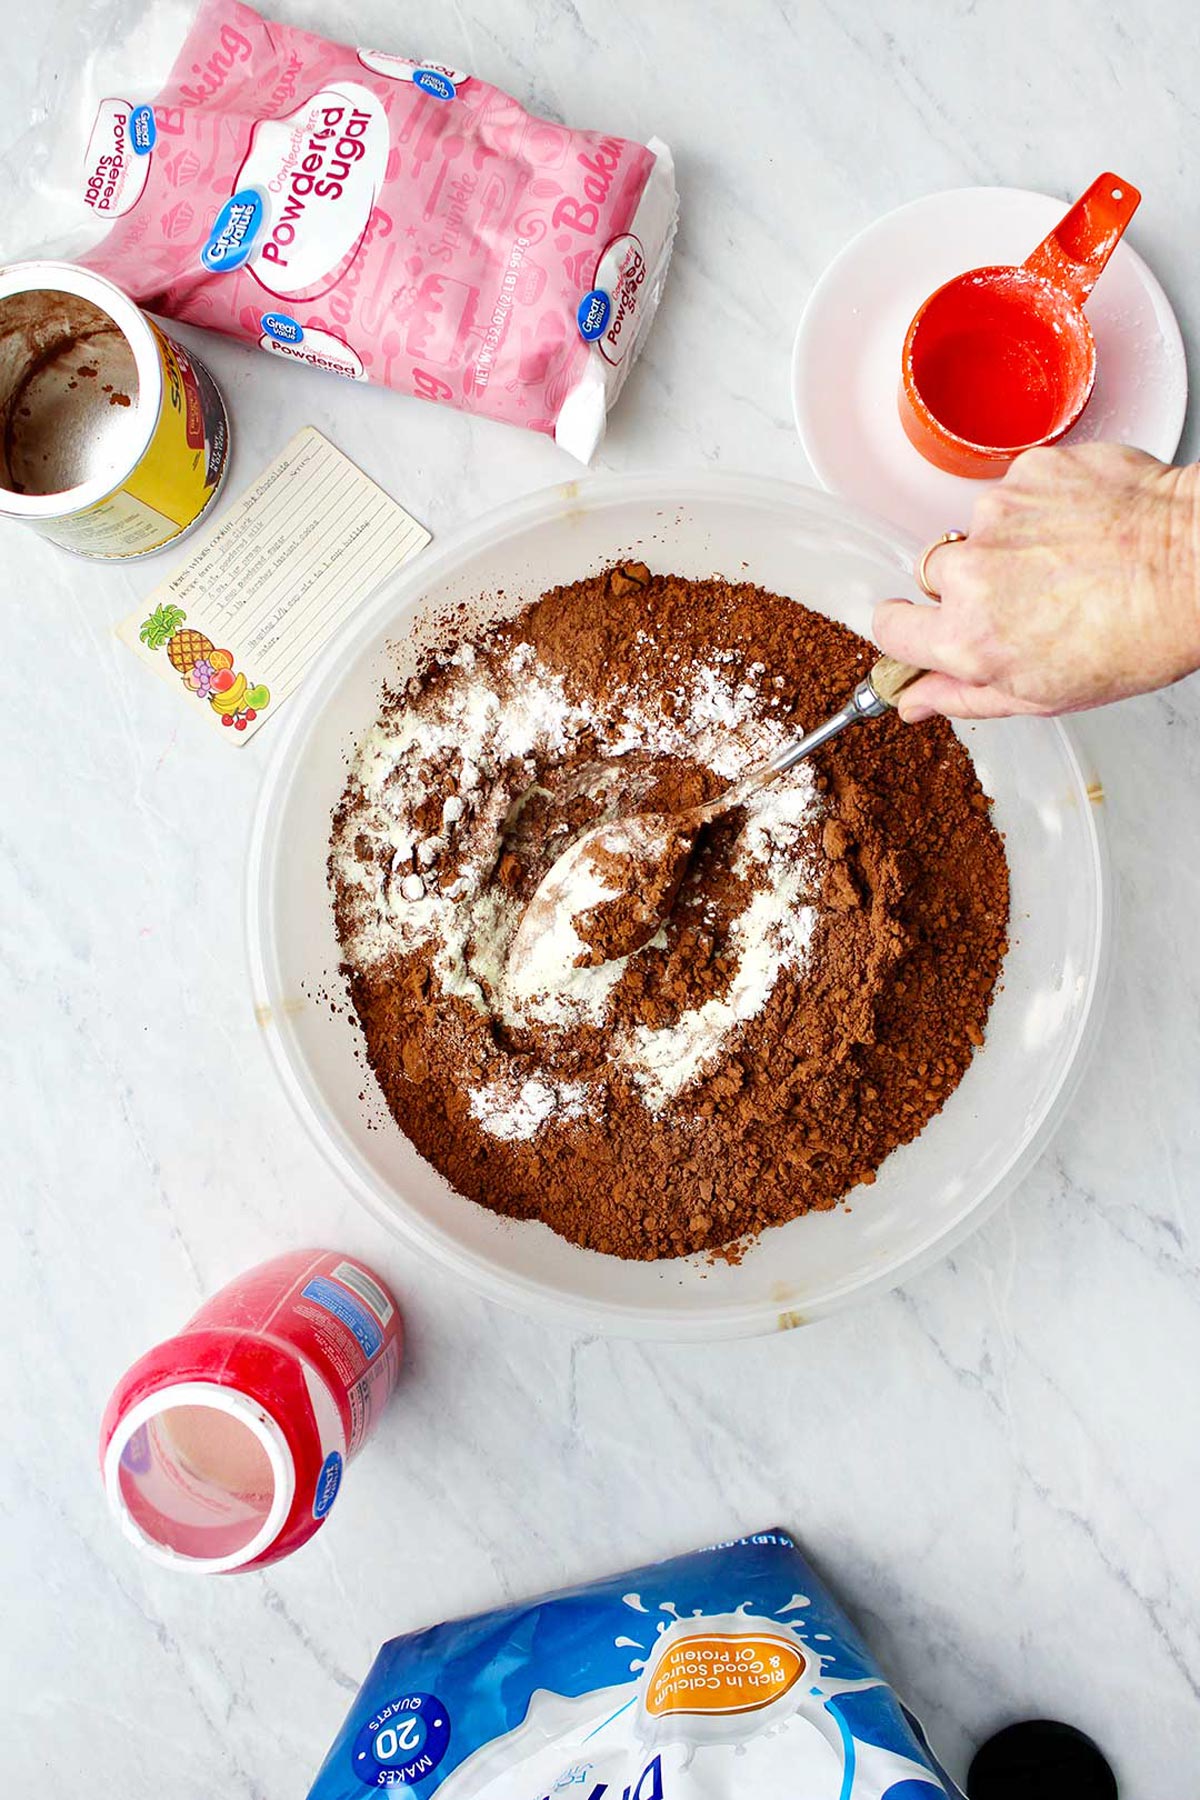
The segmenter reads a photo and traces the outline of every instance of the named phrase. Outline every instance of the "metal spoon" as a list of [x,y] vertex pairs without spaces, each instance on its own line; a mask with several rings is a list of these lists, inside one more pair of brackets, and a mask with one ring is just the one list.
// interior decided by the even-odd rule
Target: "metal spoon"
[[853,723],[880,716],[894,707],[901,693],[925,671],[882,655],[839,711],[709,801],[676,814],[644,812],[598,824],[579,836],[552,864],[528,902],[509,954],[510,970],[527,964],[534,943],[560,919],[573,894],[590,894],[605,886],[604,874],[621,865],[620,893],[589,913],[590,899],[576,902],[584,909],[574,915],[577,936],[581,920],[595,919],[595,935],[579,939],[588,948],[581,960],[599,963],[630,955],[653,938],[672,909],[699,831],[821,747]]

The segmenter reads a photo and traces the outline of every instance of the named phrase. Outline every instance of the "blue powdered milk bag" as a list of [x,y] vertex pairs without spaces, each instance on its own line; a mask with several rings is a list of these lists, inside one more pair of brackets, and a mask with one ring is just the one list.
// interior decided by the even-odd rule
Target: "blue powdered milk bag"
[[443,1800],[790,1800],[945,1800],[958,1792],[936,1766],[861,1642],[785,1532],[774,1529],[532,1602],[440,1626],[390,1641],[382,1648],[311,1790],[310,1800],[361,1800],[366,1788],[396,1787]]

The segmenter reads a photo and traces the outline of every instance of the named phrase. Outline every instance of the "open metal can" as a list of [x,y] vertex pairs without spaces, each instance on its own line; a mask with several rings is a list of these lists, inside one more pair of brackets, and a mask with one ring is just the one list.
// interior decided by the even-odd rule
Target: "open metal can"
[[172,543],[198,522],[221,485],[228,458],[228,421],[222,397],[204,366],[158,326],[114,284],[84,267],[48,259],[0,267],[0,516],[23,520],[58,545],[90,557],[117,561],[142,556]]

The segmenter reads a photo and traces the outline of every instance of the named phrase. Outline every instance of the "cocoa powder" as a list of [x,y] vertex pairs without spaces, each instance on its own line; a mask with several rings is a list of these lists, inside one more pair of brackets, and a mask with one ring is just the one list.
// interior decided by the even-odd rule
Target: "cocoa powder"
[[672,829],[668,815],[644,815],[649,829],[647,842],[633,841],[629,849],[610,849],[602,839],[590,852],[592,868],[614,894],[573,916],[573,926],[586,949],[576,960],[577,965],[596,964],[633,954],[655,934],[658,924],[669,916],[690,863],[696,833],[687,827]]
[[[718,793],[731,777],[715,755],[659,754],[652,730],[624,751],[600,791],[594,769],[625,720],[659,717],[680,745],[746,737],[742,769],[761,755],[761,732],[796,735],[836,709],[875,657],[867,641],[816,613],[743,582],[691,581],[629,565],[552,592],[474,645],[465,664],[489,670],[503,712],[509,670],[532,665],[579,714],[567,743],[477,770],[459,749],[420,763],[431,792],[412,808],[414,848],[403,831],[380,837],[379,800],[361,766],[352,776],[334,822],[331,878],[350,991],[376,1077],[396,1123],[457,1191],[512,1218],[538,1218],[572,1241],[618,1257],[670,1257],[701,1250],[735,1255],[748,1238],[871,1182],[889,1152],[918,1134],[953,1092],[980,1043],[1006,944],[1008,881],[1004,852],[969,757],[945,721],[905,727],[894,715],[849,730],[812,760],[818,803],[789,840],[796,913],[803,909],[812,935],[779,969],[760,1006],[727,1030],[693,1081],[653,1105],[637,1068],[616,1052],[640,1033],[661,1033],[727,1004],[746,978],[737,934],[771,872],[739,855],[747,821],[736,812],[702,831],[664,931],[615,970],[603,1010],[556,1026],[505,1009],[488,980],[449,982],[438,936],[419,942],[403,921],[405,883],[427,912],[483,870],[484,890],[520,911],[554,853],[607,809],[678,812]],[[410,691],[388,697],[380,733],[435,711],[464,679],[463,663],[431,658]],[[720,671],[716,724],[700,733],[695,672]],[[740,722],[723,734],[719,707],[736,693]],[[606,949],[603,913],[585,947]],[[376,782],[385,798],[398,772]]]

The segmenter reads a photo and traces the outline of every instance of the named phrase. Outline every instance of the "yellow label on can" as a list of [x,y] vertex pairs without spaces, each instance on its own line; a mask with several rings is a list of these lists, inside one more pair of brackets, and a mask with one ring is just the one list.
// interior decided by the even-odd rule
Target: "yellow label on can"
[[213,421],[207,417],[196,366],[187,355],[152,324],[163,370],[163,394],[156,430],[141,460],[124,485],[125,492],[182,529],[194,522],[214,493],[224,455],[215,471],[211,466],[209,436]]

